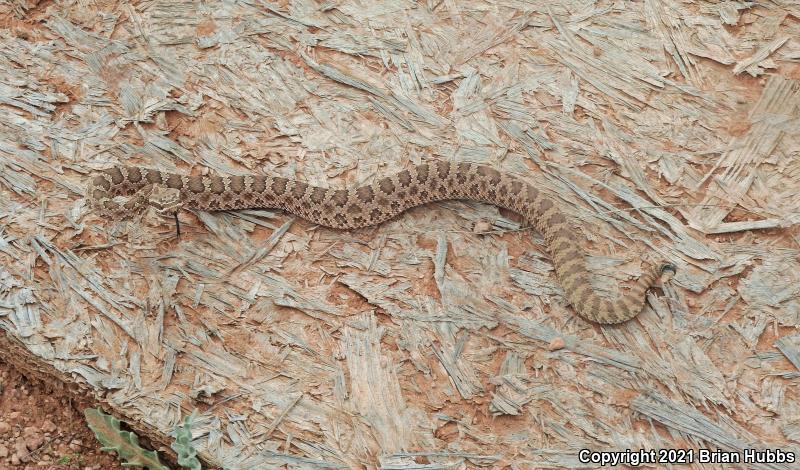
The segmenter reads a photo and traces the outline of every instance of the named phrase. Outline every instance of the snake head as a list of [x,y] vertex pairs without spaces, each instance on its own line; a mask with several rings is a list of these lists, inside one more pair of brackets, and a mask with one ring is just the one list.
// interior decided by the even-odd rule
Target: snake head
[[170,216],[178,212],[181,208],[183,204],[181,198],[180,192],[178,189],[163,187],[165,186],[155,185],[152,190],[148,198],[148,204],[154,208],[159,215],[166,216]]

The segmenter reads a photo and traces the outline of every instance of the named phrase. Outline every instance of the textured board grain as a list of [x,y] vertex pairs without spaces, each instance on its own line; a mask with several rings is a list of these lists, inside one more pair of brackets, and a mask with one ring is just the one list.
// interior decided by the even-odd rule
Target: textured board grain
[[[797,325],[800,321],[800,198],[800,19],[794,2],[571,1],[345,2],[13,2],[0,6],[0,323],[5,336],[0,353],[29,370],[75,384],[140,432],[165,445],[182,417],[200,408],[194,442],[208,465],[235,468],[507,468],[583,468],[578,449],[716,447],[737,451],[752,445],[796,449],[800,442]],[[642,253],[654,252],[681,266],[671,285],[650,294],[642,315],[618,327],[599,327],[574,316],[538,234],[513,214],[481,203],[448,202],[419,207],[379,227],[343,232],[318,227],[277,210],[224,212],[182,211],[180,241],[175,238],[174,221],[148,213],[133,221],[115,222],[91,213],[83,196],[87,178],[112,164],[141,165],[177,173],[270,174],[336,188],[359,185],[436,158],[489,165],[525,179],[558,202],[588,239],[586,263],[598,291],[612,298],[643,273]]]

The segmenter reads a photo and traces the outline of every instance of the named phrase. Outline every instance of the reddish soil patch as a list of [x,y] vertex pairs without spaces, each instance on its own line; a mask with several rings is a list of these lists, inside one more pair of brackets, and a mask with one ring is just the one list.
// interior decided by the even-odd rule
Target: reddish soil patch
[[12,469],[111,470],[124,469],[118,461],[115,454],[101,451],[99,443],[86,425],[82,412],[66,393],[61,393],[43,382],[29,379],[5,362],[0,362],[0,468]]

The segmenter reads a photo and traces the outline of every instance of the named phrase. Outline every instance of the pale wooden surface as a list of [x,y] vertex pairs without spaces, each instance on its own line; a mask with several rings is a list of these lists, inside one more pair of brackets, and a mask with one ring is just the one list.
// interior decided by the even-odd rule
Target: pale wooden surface
[[[545,6],[519,1],[342,2],[42,2],[5,3],[0,53],[0,326],[17,346],[15,360],[82,386],[135,428],[167,443],[170,430],[195,407],[201,410],[195,441],[208,463],[233,468],[505,468],[580,468],[578,449],[766,446],[796,449],[800,438],[800,333],[800,231],[800,6],[788,0],[766,2],[564,1]],[[340,188],[432,158],[478,161],[524,175],[559,197],[592,241],[590,263],[606,291],[639,275],[641,254],[655,250],[681,266],[673,285],[649,296],[650,306],[634,321],[608,329],[587,324],[565,306],[539,235],[520,229],[519,219],[488,206],[453,201],[417,209],[388,224],[351,233],[320,229],[277,210],[180,214],[184,237],[176,242],[172,222],[152,216],[129,224],[100,219],[88,211],[82,194],[87,174],[113,163],[139,163],[167,170],[275,173]]]

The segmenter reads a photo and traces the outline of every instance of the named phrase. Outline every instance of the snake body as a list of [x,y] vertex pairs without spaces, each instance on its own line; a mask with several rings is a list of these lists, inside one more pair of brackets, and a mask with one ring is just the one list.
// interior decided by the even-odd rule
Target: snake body
[[[602,324],[616,324],[633,318],[642,310],[646,292],[661,275],[671,275],[676,269],[668,263],[653,263],[646,266],[644,272],[627,293],[612,301],[602,297],[592,288],[581,245],[585,241],[578,231],[572,229],[566,217],[553,200],[524,180],[483,165],[439,161],[429,164],[421,164],[356,188],[338,189],[313,186],[300,181],[274,176],[251,175],[241,176],[189,176],[130,166],[117,166],[103,171],[89,181],[87,198],[96,213],[115,219],[127,218],[142,212],[151,204],[154,187],[171,190],[179,206],[208,210],[232,210],[254,208],[279,208],[319,225],[347,230],[380,224],[415,206],[439,200],[469,200],[489,203],[519,213],[543,235],[566,298],[581,317]],[[123,204],[112,199],[117,196],[132,196]]]

